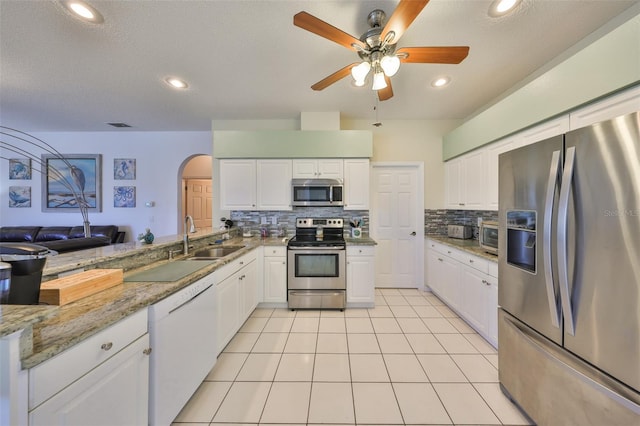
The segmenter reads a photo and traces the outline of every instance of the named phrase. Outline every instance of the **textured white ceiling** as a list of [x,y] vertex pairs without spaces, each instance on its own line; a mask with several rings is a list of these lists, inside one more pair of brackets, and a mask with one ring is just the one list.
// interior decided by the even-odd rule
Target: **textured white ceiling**
[[[72,18],[55,0],[17,1],[0,0],[0,124],[30,131],[90,131],[113,130],[106,122],[127,122],[137,131],[211,130],[211,119],[297,119],[301,111],[340,111],[342,118],[372,119],[375,94],[368,88],[355,88],[348,77],[319,93],[309,89],[312,84],[357,59],[355,52],[292,25],[294,13],[304,10],[358,38],[367,29],[366,16],[372,9],[381,8],[390,16],[398,1],[219,0],[197,1],[90,1],[105,16],[103,25],[84,24]],[[516,12],[504,18],[490,18],[487,13],[491,0],[431,0],[398,43],[398,47],[470,45],[470,55],[460,65],[404,64],[392,80],[395,97],[379,104],[380,119],[439,119],[466,118],[639,1],[635,0],[525,0]],[[185,91],[170,90],[162,81],[168,75],[181,76],[192,85]],[[430,82],[440,74],[448,74],[453,82],[445,89],[431,89]]]

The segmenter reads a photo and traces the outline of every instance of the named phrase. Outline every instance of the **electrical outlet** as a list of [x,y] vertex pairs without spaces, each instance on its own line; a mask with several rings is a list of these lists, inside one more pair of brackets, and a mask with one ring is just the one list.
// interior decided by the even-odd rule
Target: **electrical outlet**
[[267,223],[267,217],[261,217],[261,225],[266,225]]
[[482,217],[478,217],[477,220],[477,224],[479,228],[481,226],[483,221]]
[[278,217],[276,216],[272,216],[271,221],[272,225],[277,225],[278,223]]

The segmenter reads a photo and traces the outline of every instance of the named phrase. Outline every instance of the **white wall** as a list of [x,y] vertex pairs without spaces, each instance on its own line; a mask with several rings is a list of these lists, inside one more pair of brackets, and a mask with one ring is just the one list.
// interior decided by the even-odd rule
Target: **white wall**
[[347,120],[343,119],[340,126],[345,130],[373,130],[373,153],[372,162],[404,161],[424,161],[424,191],[425,209],[440,209],[445,207],[444,180],[444,164],[442,160],[442,136],[460,124],[462,120],[386,120],[382,119],[383,125],[377,128],[373,127],[370,120]]
[[[127,241],[131,241],[148,226],[156,236],[179,234],[178,206],[181,168],[185,160],[195,155],[212,155],[212,132],[125,132],[83,132],[41,133],[33,134],[64,154],[102,154],[102,213],[89,213],[89,219],[92,225],[115,224],[127,233]],[[31,180],[8,180],[8,161],[0,158],[0,224],[5,226],[14,225],[82,225],[80,213],[47,213],[41,211],[41,174],[34,172]],[[32,203],[30,208],[8,208],[8,186],[31,186]],[[136,186],[136,208],[113,208],[113,186]],[[136,158],[136,180],[113,180],[113,162],[114,158]],[[0,150],[0,157],[19,158],[17,154]],[[147,201],[156,202],[154,207],[144,207]],[[31,153],[35,148],[29,147]]]

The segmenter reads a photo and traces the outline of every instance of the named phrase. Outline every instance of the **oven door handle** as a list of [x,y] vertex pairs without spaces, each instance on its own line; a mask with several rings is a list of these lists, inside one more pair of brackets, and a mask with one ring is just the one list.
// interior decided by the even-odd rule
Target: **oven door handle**
[[344,294],[344,290],[339,291],[317,290],[309,290],[303,291],[289,290],[289,295],[298,296],[312,296],[316,295],[335,296],[340,296]]
[[306,247],[302,247],[290,246],[289,245],[288,250],[303,251],[307,251],[311,253],[318,253],[323,251],[338,250],[345,250],[345,246],[325,246],[314,248]]

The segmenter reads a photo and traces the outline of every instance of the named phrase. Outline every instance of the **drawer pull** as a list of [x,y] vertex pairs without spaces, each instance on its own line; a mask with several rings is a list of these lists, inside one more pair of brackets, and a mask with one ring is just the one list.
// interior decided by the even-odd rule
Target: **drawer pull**
[[152,351],[152,348],[150,347],[145,349],[144,348],[143,353],[145,355],[150,355]]
[[449,254],[453,253],[452,252],[448,250],[447,253]]
[[442,262],[444,260],[441,258],[437,258],[439,259],[437,260]]
[[474,263],[474,260],[472,259],[469,260],[470,263]]
[[108,342],[101,345],[101,349],[105,351],[109,351],[112,348],[113,344],[112,342]]

